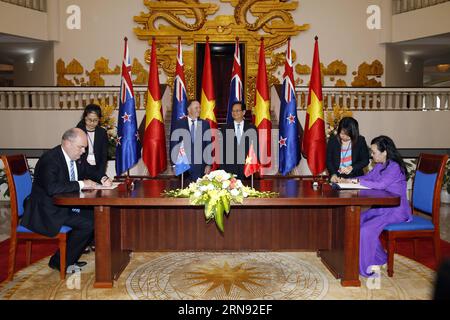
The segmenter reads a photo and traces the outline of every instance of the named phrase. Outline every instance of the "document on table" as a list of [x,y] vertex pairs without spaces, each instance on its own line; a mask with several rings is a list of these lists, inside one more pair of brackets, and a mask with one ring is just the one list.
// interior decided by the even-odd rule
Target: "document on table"
[[112,190],[117,188],[121,183],[119,182],[113,182],[112,186],[104,186],[100,184],[95,185],[94,187],[91,187],[87,189],[82,189],[85,190]]
[[334,189],[343,190],[347,190],[370,189],[370,188],[363,186],[359,184],[347,183],[333,183],[332,186]]

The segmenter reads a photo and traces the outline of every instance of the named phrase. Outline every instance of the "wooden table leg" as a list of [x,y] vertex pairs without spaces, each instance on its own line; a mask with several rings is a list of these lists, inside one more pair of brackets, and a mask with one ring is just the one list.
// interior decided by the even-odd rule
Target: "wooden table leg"
[[359,277],[359,261],[360,239],[360,207],[349,207],[351,206],[345,208],[345,226],[344,249],[344,273],[341,279],[341,285],[345,287],[351,286],[356,287],[362,286]]
[[94,288],[112,288],[115,280],[117,280],[121,273],[130,261],[130,252],[128,251],[122,250],[121,227],[121,221],[120,210],[121,209],[101,206],[97,206],[94,211],[95,217],[95,242],[96,246],[95,255],[95,270],[96,276],[94,286]]
[[358,287],[362,285],[359,279],[359,249],[360,227],[360,207],[354,206],[348,206],[343,208],[341,207],[333,209],[332,218],[332,241],[331,250],[320,250],[320,258],[324,264],[336,278],[340,278],[342,287]]

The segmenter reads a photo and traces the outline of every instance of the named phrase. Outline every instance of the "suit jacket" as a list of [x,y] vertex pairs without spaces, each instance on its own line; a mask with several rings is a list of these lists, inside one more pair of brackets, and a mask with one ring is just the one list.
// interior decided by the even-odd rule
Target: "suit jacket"
[[[106,171],[108,151],[108,136],[106,131],[104,128],[97,126],[95,130],[94,141],[94,147],[93,145],[95,159],[96,163],[96,169],[103,175],[105,175]],[[84,124],[80,123],[77,127],[83,130],[87,135],[87,130]],[[88,150],[85,151],[87,152],[83,154],[82,157],[83,160],[87,160]]]
[[195,133],[195,140],[193,143],[192,140],[188,121],[188,117],[177,121],[171,137],[170,145],[171,155],[171,160],[172,164],[175,164],[181,142],[184,142],[184,147],[187,157],[190,161],[191,167],[188,172],[190,180],[194,181],[204,176],[206,166],[212,164],[213,160],[210,154],[205,156],[204,153],[205,149],[211,144],[211,134],[209,122],[201,119],[197,119],[197,125]]
[[[245,161],[250,149],[252,141],[257,155],[258,155],[258,136],[256,127],[248,121],[244,121],[243,135],[242,135],[240,143],[238,143],[234,122],[223,125],[221,129],[223,141],[222,142],[222,163],[221,168],[229,173],[236,174],[238,179],[246,179],[244,173]],[[231,145],[227,139],[227,133],[233,132],[233,141]]]
[[[34,232],[50,237],[56,236],[70,214],[74,214],[70,208],[57,206],[53,204],[52,197],[58,194],[76,192],[80,192],[79,183],[76,181],[70,181],[69,172],[61,146],[58,146],[53,149],[48,151],[40,158],[35,167],[34,178],[31,194],[24,202],[24,214],[21,221],[21,225]],[[103,175],[85,161],[79,159],[76,163],[78,174],[78,180],[90,179],[99,183]]]
[[356,142],[352,147],[352,163],[353,171],[348,175],[338,173],[341,157],[341,144],[336,136],[332,136],[329,140],[327,146],[327,168],[330,176],[335,175],[345,178],[349,178],[356,177],[364,175],[363,169],[368,166],[369,162],[369,153],[367,144],[365,139],[363,136],[359,136],[358,140]]

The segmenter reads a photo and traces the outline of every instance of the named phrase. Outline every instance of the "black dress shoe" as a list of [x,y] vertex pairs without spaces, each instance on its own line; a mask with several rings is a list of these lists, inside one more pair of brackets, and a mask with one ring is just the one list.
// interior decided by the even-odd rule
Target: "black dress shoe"
[[87,265],[87,262],[83,261],[79,261],[75,263],[74,264],[74,265],[81,268],[82,267]]
[[84,249],[83,254],[89,254],[91,251],[90,247],[88,246]]
[[91,245],[90,247],[89,245],[90,251],[95,252],[95,245]]
[[60,266],[52,263],[50,262],[49,261],[48,266],[52,269],[60,271]]

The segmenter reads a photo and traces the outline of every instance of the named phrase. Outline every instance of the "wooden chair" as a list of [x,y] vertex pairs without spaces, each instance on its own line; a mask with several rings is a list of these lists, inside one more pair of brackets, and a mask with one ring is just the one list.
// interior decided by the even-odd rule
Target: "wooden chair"
[[448,155],[441,155],[421,154],[419,158],[414,178],[411,205],[413,213],[422,213],[430,216],[430,219],[414,214],[412,222],[407,222],[396,224],[387,225],[381,235],[386,242],[388,254],[388,275],[392,278],[394,271],[394,256],[396,240],[408,238],[414,240],[414,256],[416,255],[418,239],[423,238],[431,238],[434,245],[434,253],[437,264],[441,259],[440,236],[439,220],[440,216],[440,197],[445,169],[448,158]]
[[10,192],[11,214],[11,222],[10,243],[7,281],[11,281],[14,277],[16,260],[16,256],[18,241],[22,240],[26,240],[26,266],[31,264],[32,240],[51,240],[58,239],[60,252],[60,279],[65,279],[66,273],[66,246],[67,236],[71,228],[64,225],[57,236],[52,238],[48,237],[32,232],[19,224],[20,219],[24,212],[23,203],[24,199],[31,193],[32,185],[32,180],[27,161],[25,155],[16,155],[12,156],[1,156],[4,165]]

